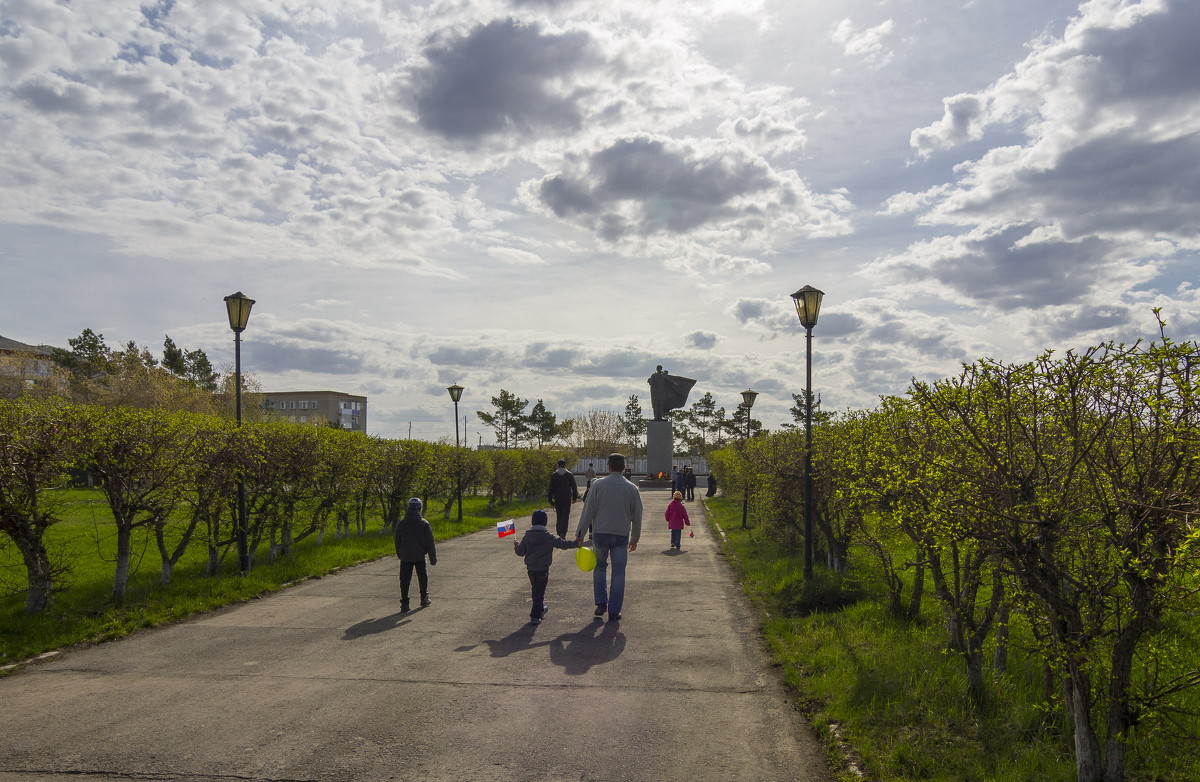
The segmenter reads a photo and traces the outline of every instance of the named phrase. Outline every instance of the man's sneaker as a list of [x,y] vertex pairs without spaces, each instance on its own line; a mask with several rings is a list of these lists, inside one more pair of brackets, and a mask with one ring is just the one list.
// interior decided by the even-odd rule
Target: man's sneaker
[[427,596],[422,596],[420,603],[421,607],[426,607],[430,605],[432,600]]
[[406,599],[401,601],[401,606],[400,610],[403,614],[403,612],[408,612],[410,609],[410,602]]
[[619,621],[621,618],[621,614],[615,614],[609,613],[609,621],[612,622]]
[[607,609],[607,604],[597,604],[594,614],[595,617],[600,618],[606,613]]

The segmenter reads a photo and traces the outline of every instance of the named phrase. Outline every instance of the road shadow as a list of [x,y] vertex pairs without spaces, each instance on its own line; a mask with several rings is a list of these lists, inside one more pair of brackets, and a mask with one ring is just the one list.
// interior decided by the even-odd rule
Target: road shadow
[[587,673],[592,667],[616,660],[623,653],[626,643],[626,637],[620,630],[619,622],[602,623],[598,621],[594,621],[578,633],[560,635],[550,641],[550,659],[553,664],[561,666],[567,675],[581,675]]
[[[564,633],[548,640],[536,640],[537,625],[526,624],[499,640],[485,640],[481,642],[488,647],[492,657],[502,657],[540,647],[549,647],[550,662],[563,668],[568,675],[581,675],[587,673],[592,667],[610,662],[618,658],[624,650],[627,641],[618,622],[591,621],[580,632]],[[463,652],[471,650],[474,646],[458,647],[455,651]]]
[[354,625],[345,630],[342,640],[354,640],[369,635],[396,629],[408,623],[410,619],[400,620],[413,612],[399,612],[386,617],[375,619],[369,619]]
[[661,552],[664,555],[673,557],[682,555],[688,552],[685,550],[677,550],[672,548]]

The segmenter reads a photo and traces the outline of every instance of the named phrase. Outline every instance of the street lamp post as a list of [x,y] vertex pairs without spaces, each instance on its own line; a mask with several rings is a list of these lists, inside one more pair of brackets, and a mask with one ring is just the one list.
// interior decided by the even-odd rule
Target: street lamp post
[[[748,444],[750,436],[750,412],[758,393],[748,389],[742,393],[746,412],[746,440]],[[748,498],[750,481],[748,471],[745,481],[742,514],[742,528],[747,530],[748,504]]]
[[460,524],[463,520],[462,498],[461,452],[460,447],[458,405],[464,388],[457,384],[446,388],[454,404],[454,408],[456,443],[456,469],[457,519]]
[[813,519],[814,513],[812,467],[812,331],[817,322],[824,292],[807,285],[790,296],[793,298],[800,323],[806,330],[805,428],[806,432],[805,469],[804,550],[804,579],[811,580],[813,576],[814,543],[813,538]]
[[[239,291],[224,298],[227,308],[229,324],[235,335],[235,404],[237,425],[240,429],[242,422],[241,387],[241,333],[245,330],[254,300],[247,297]],[[244,575],[249,571],[249,561],[247,519],[244,479],[239,468],[237,486],[237,542],[240,573]]]

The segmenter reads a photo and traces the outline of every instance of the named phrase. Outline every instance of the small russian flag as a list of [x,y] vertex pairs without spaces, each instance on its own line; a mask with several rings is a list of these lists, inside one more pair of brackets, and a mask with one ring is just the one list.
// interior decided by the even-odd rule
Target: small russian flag
[[497,522],[497,533],[500,538],[510,535],[515,534],[515,519],[509,519],[507,520]]

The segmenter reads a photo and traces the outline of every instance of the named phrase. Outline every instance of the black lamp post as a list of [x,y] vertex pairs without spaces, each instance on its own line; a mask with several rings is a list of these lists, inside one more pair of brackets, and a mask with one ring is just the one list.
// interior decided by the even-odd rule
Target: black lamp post
[[[235,397],[236,419],[239,429],[242,423],[241,387],[241,333],[245,330],[254,300],[247,297],[239,291],[224,298],[227,308],[229,324],[235,335]],[[244,480],[239,469],[237,485],[237,541],[240,572],[244,575],[248,572],[249,564],[247,517]]]
[[[742,393],[746,412],[746,436],[747,444],[750,437],[750,412],[758,393],[748,389]],[[750,483],[748,475],[745,481],[742,514],[742,528],[747,529],[749,483]]]
[[459,429],[458,404],[464,388],[457,384],[446,388],[454,404],[455,427],[456,437],[456,470],[457,472],[456,483],[458,523],[463,521],[462,504],[461,459]]
[[812,431],[812,330],[817,322],[824,292],[807,285],[791,295],[794,301],[800,323],[806,330],[806,371],[805,404],[806,443],[805,462],[805,505],[804,528],[804,579],[811,580],[813,576],[813,559],[814,555],[813,526]]

